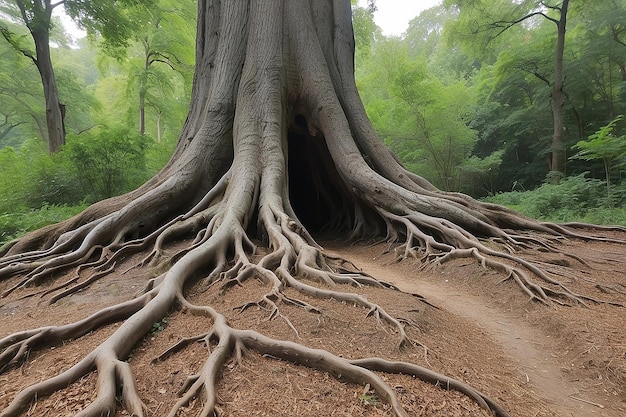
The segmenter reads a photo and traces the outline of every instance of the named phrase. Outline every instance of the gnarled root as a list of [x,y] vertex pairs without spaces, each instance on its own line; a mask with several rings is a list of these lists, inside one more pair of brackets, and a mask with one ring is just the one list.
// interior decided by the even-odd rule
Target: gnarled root
[[488,397],[463,383],[426,369],[406,362],[392,362],[379,358],[368,358],[357,360],[349,360],[332,354],[325,350],[309,348],[298,343],[270,338],[255,331],[234,329],[227,324],[225,318],[210,307],[200,307],[187,304],[191,311],[200,312],[210,315],[214,324],[209,334],[182,340],[158,357],[161,359],[190,342],[204,340],[207,345],[214,339],[217,343],[211,350],[205,363],[198,373],[190,376],[180,392],[181,398],[173,407],[167,417],[177,416],[181,408],[194,398],[203,394],[203,406],[200,416],[209,416],[214,413],[217,402],[215,383],[220,369],[233,354],[239,361],[243,348],[253,350],[262,355],[287,361],[321,371],[327,372],[339,379],[364,386],[369,385],[377,395],[390,405],[395,415],[402,417],[407,416],[393,389],[372,371],[392,373],[403,373],[444,388],[459,391],[473,399],[483,408],[489,411],[495,416],[505,417],[509,414]]
[[131,300],[114,306],[105,308],[77,322],[59,326],[50,326],[14,333],[0,339],[0,373],[12,367],[18,366],[26,357],[31,349],[40,348],[44,346],[62,342],[66,340],[76,339],[107,324],[124,320],[144,307],[149,300],[155,296],[156,289],[140,297]]

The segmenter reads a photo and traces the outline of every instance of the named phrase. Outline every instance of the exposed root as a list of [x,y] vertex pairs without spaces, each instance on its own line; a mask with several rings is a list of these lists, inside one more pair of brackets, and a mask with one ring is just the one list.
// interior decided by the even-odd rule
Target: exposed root
[[209,356],[198,373],[188,377],[179,394],[181,398],[173,407],[168,416],[173,417],[194,398],[203,394],[204,403],[200,416],[208,416],[214,413],[217,401],[215,387],[216,378],[220,368],[233,356],[237,358],[241,355],[243,348],[253,350],[264,356],[288,361],[317,370],[327,372],[342,380],[362,385],[368,385],[373,388],[377,395],[390,405],[396,416],[407,416],[393,389],[372,371],[399,373],[404,373],[449,390],[458,390],[473,399],[483,408],[491,412],[496,416],[508,416],[507,412],[497,405],[493,400],[463,383],[409,363],[399,362],[391,362],[378,358],[369,358],[358,360],[348,360],[329,353],[324,350],[308,348],[298,343],[270,338],[252,330],[237,330],[227,324],[225,318],[210,307],[195,306],[185,302],[185,306],[192,311],[210,315],[214,324],[210,333],[183,339],[162,353],[156,360],[162,360],[170,354],[183,348],[189,344],[203,340],[207,346],[213,338],[218,342],[209,352]]
[[[425,266],[440,265],[454,259],[465,258],[474,258],[483,267],[502,272],[507,279],[511,279],[533,300],[548,304],[553,301],[559,303],[564,300],[584,305],[589,301],[596,303],[605,303],[618,306],[623,306],[623,304],[611,301],[607,301],[576,293],[571,290],[562,282],[549,276],[545,269],[515,254],[519,248],[528,249],[527,243],[532,243],[551,252],[568,255],[558,250],[546,241],[539,238],[532,238],[516,235],[506,235],[497,239],[505,250],[495,250],[482,243],[479,239],[445,220],[428,217],[418,213],[412,213],[406,216],[400,216],[381,210],[382,214],[391,220],[402,224],[406,229],[406,242],[398,248],[402,251],[401,258],[416,257],[419,249],[422,253],[421,260]],[[535,283],[529,273],[554,287],[549,287]],[[449,243],[442,243],[434,239],[434,235],[446,236]],[[431,235],[423,232],[417,225],[436,231]],[[572,254],[571,257],[588,266],[587,262]],[[413,246],[412,242],[416,242],[419,246]],[[510,262],[504,262],[498,259],[503,259]]]
[[508,413],[492,399],[464,383],[450,378],[423,367],[413,364],[405,362],[395,362],[389,361],[379,358],[368,358],[348,361],[353,365],[360,366],[370,370],[389,373],[399,373],[413,376],[421,380],[443,388],[447,390],[455,390],[461,392],[474,400],[484,409],[490,411],[496,416],[508,416]]
[[[118,386],[123,386],[124,408],[134,415],[143,416],[143,405],[135,387],[135,381],[128,364],[121,361],[132,345],[128,345],[128,335],[159,320],[160,314],[150,307],[155,303],[162,304],[161,299],[170,299],[156,311],[167,311],[176,299],[189,313],[209,316],[213,325],[208,333],[181,340],[154,359],[164,360],[173,353],[196,341],[203,341],[209,350],[207,361],[197,374],[190,376],[181,393],[181,397],[168,414],[174,417],[186,403],[199,396],[203,397],[202,416],[212,415],[216,406],[215,384],[221,368],[229,357],[239,356],[244,348],[323,371],[329,372],[345,380],[364,385],[369,384],[381,398],[388,402],[398,417],[406,415],[393,390],[366,366],[357,365],[322,350],[311,349],[297,343],[273,340],[254,331],[233,329],[227,324],[224,317],[210,306],[197,306],[187,302],[181,291],[183,282],[193,273],[186,267],[202,259],[216,259],[208,276],[222,277],[222,292],[238,287],[248,279],[253,277],[270,286],[270,291],[258,300],[241,305],[241,311],[255,305],[267,309],[269,320],[280,316],[297,335],[297,329],[287,316],[280,312],[278,302],[289,304],[319,314],[319,309],[308,303],[285,294],[284,289],[290,288],[314,298],[320,298],[362,307],[368,310],[366,316],[373,316],[385,331],[383,322],[392,327],[399,336],[398,346],[417,344],[409,339],[404,328],[408,321],[391,316],[379,305],[369,302],[364,296],[338,290],[334,287],[341,284],[356,286],[366,285],[398,291],[395,287],[378,282],[375,278],[341,268],[337,273],[328,263],[337,259],[325,258],[318,247],[307,244],[307,235],[301,235],[287,218],[278,216],[279,222],[265,223],[275,250],[261,257],[256,264],[251,262],[249,254],[255,249],[242,232],[229,233],[238,229],[223,218],[222,227],[206,231],[207,238],[196,244],[173,267],[168,273],[150,281],[146,295],[118,306],[106,309],[74,324],[64,326],[38,329],[9,336],[1,341],[3,368],[17,365],[30,349],[64,340],[77,338],[107,322],[126,319],[125,323],[102,345],[66,372],[28,388],[20,393],[3,416],[15,416],[34,399],[60,389],[95,368],[98,373],[98,396],[80,415],[93,416],[109,413],[115,408],[115,394]],[[52,298],[53,302],[91,284],[109,271],[96,272],[80,284],[70,280],[55,289],[65,289]],[[332,288],[323,289],[304,282],[293,275],[292,270],[312,280],[327,283]],[[226,253],[229,247],[233,248],[232,266],[226,270]],[[482,398],[477,394],[471,398]]]
[[192,343],[196,343],[200,341],[204,341],[206,346],[209,346],[209,341],[208,339],[209,333],[205,333],[200,335],[184,338],[178,341],[178,342],[167,349],[158,356],[154,358],[151,362],[154,363],[165,360],[171,355],[183,349]]
[[48,302],[49,304],[53,304],[61,299],[70,295],[82,289],[86,288],[90,285],[102,278],[106,276],[114,270],[116,264],[112,264],[109,269],[92,274],[89,278],[81,282],[77,283],[66,289],[58,294],[54,295]]
[[105,308],[80,321],[60,326],[49,326],[11,334],[0,340],[0,373],[12,367],[19,366],[26,357],[31,349],[38,349],[53,344],[80,337],[107,324],[124,320],[142,308],[149,300],[155,296],[156,291],[152,291],[138,298],[110,307]]

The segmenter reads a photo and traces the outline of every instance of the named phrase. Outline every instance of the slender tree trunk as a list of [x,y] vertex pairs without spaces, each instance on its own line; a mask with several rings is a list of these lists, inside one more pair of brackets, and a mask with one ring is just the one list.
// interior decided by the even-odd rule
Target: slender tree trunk
[[610,176],[611,172],[611,160],[607,158],[603,158],[603,163],[604,161],[606,179],[607,187],[607,200],[609,204],[610,207],[612,207],[611,190],[611,180]]
[[144,62],[144,67],[139,79],[139,131],[141,135],[145,135],[145,103],[147,88],[147,80],[148,74],[150,67],[150,47],[147,38],[144,42],[145,57]]
[[59,95],[50,55],[49,38],[47,33],[37,33],[33,32],[37,54],[36,65],[39,71],[41,77],[46,105],[47,140],[49,153],[53,153],[58,152],[63,144],[65,144],[65,135],[64,116],[65,114],[64,105],[60,103]]
[[[26,52],[25,55],[33,60],[40,74],[45,99],[46,107],[47,141],[49,153],[56,153],[65,142],[65,127],[64,123],[65,107],[60,101],[54,70],[52,65],[49,39],[52,9],[61,3],[52,4],[49,0],[44,2],[35,2],[32,11],[28,11],[23,1],[17,1],[18,6],[34,40],[36,53],[34,57]],[[31,12],[34,17],[30,17]]]
[[139,131],[141,135],[145,135],[145,93],[143,93],[140,89],[139,100]]
[[613,78],[613,55],[612,51],[611,44],[609,44],[608,69],[608,81],[609,85],[608,92],[608,100],[609,119],[614,119],[615,117],[614,95]]
[[562,177],[566,174],[566,149],[564,141],[564,106],[566,99],[564,91],[564,77],[563,62],[565,42],[566,26],[566,20],[569,0],[564,0],[560,12],[560,18],[558,22],[557,41],[555,61],[555,80],[552,91],[553,132],[551,164],[550,168],[552,172],[552,181],[558,183]]
[[159,109],[157,112],[157,142],[160,143],[161,143],[162,139],[162,132],[161,125],[162,113]]

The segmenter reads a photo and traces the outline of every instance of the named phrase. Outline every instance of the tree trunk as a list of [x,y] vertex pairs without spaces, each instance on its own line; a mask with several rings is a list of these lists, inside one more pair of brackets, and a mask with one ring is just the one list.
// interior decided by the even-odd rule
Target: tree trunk
[[147,89],[148,75],[150,68],[150,45],[145,38],[143,42],[144,46],[144,66],[143,70],[140,75],[139,80],[139,104],[139,133],[144,136],[145,132],[145,105]]
[[57,5],[52,5],[50,1],[37,2],[32,6],[34,10],[28,11],[23,2],[19,0],[18,5],[35,44],[36,56],[25,55],[33,60],[40,74],[46,106],[47,141],[49,153],[57,153],[65,142],[65,127],[64,123],[65,113],[65,106],[60,101],[54,71],[51,60],[49,32],[51,23],[51,16],[53,8]]
[[146,134],[145,133],[145,93],[141,90],[140,89],[139,98],[139,133],[142,135]]
[[157,142],[160,143],[162,142],[162,125],[161,127],[162,119],[162,113],[161,111],[157,109],[157,123],[156,121],[157,127],[156,125],[157,131]]
[[64,118],[65,114],[64,105],[60,103],[56,79],[50,57],[49,41],[46,35],[32,33],[35,40],[37,55],[36,65],[39,71],[41,77],[46,105],[46,115],[47,133],[48,149],[49,153],[55,153],[59,151],[61,146],[65,144],[65,131]]
[[555,79],[551,95],[553,118],[553,130],[551,165],[551,181],[558,183],[562,177],[566,174],[566,147],[564,141],[564,107],[566,100],[566,96],[563,89],[565,80],[563,68],[566,28],[567,15],[569,0],[564,0],[560,9],[560,18],[557,24],[557,42],[555,54]]
[[[74,340],[112,321],[122,322],[96,349],[63,373],[22,390],[1,417],[18,416],[34,399],[63,388],[95,369],[98,374],[98,396],[80,416],[113,415],[119,403],[132,415],[145,415],[127,356],[133,349],[160,320],[176,307],[210,318],[210,331],[186,341],[204,340],[209,348],[205,364],[184,388],[180,402],[172,406],[169,416],[175,416],[192,398],[203,395],[201,416],[214,415],[216,404],[215,384],[223,364],[245,348],[337,375],[361,385],[369,384],[397,416],[407,416],[392,388],[371,371],[402,372],[464,392],[497,417],[509,414],[486,396],[462,384],[407,363],[394,363],[375,358],[349,360],[296,343],[272,339],[255,330],[242,330],[229,326],[220,304],[196,305],[189,301],[189,290],[198,282],[236,289],[253,277],[266,284],[258,300],[246,303],[241,310],[256,306],[294,327],[282,311],[283,303],[313,314],[320,311],[313,303],[320,299],[362,307],[395,330],[399,346],[413,345],[405,331],[406,324],[367,299],[336,284],[368,285],[394,291],[398,289],[356,271],[347,271],[312,238],[317,233],[342,240],[386,239],[400,257],[417,256],[427,265],[464,257],[501,272],[520,287],[521,294],[541,303],[582,303],[589,299],[572,292],[553,275],[518,254],[517,249],[558,250],[554,247],[562,237],[581,238],[573,229],[531,220],[499,206],[482,203],[460,194],[439,191],[425,179],[404,169],[377,137],[367,117],[356,88],[353,63],[354,49],[350,0],[208,0],[199,2],[195,74],[188,117],[171,160],[154,178],[132,193],[97,203],[75,218],[30,234],[0,250],[0,280],[20,273],[24,278],[4,294],[45,281],[61,270],[90,266],[95,270],[87,282],[104,277],[133,252],[146,251],[138,267],[149,264],[162,274],[144,283],[144,294],[75,323],[20,332],[0,340],[0,370],[21,364],[29,350],[60,340]],[[51,302],[88,288],[88,284],[69,282],[52,290]],[[165,252],[164,245],[174,239],[183,240],[177,253]],[[129,279],[141,279],[142,274],[129,274]],[[177,343],[162,356],[179,348]]]

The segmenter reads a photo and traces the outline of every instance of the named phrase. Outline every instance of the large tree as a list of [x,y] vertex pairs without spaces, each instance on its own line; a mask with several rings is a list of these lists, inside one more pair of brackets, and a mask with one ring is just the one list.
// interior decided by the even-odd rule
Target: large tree
[[[405,170],[378,139],[369,122],[356,89],[353,72],[353,38],[349,0],[211,0],[199,2],[194,85],[188,117],[172,159],[162,171],[136,191],[95,204],[81,214],[65,222],[36,231],[5,246],[0,261],[1,278],[20,276],[4,295],[56,278],[55,283],[45,291],[54,302],[103,278],[131,253],[147,250],[142,265],[152,261],[159,276],[147,281],[145,292],[73,323],[43,327],[11,334],[0,340],[0,370],[22,364],[30,350],[63,340],[74,340],[110,322],[121,322],[92,352],[58,375],[23,389],[1,416],[18,416],[32,401],[62,388],[95,370],[98,376],[97,398],[79,416],[113,415],[121,389],[122,404],[131,415],[144,415],[129,354],[151,329],[176,307],[210,318],[210,328],[204,334],[182,340],[163,354],[162,358],[194,341],[204,341],[209,349],[205,362],[184,387],[180,401],[171,407],[170,416],[177,415],[183,406],[197,395],[203,397],[201,416],[213,415],[216,405],[216,381],[222,365],[245,349],[326,371],[345,380],[370,385],[398,416],[406,415],[393,389],[372,371],[401,372],[465,392],[496,415],[508,415],[498,404],[463,384],[405,362],[392,362],[377,358],[349,359],[296,342],[277,340],[253,329],[240,329],[228,322],[218,302],[195,303],[187,291],[200,280],[204,286],[219,283],[224,292],[235,291],[248,280],[256,277],[268,291],[257,300],[248,300],[240,309],[258,306],[290,323],[283,311],[289,305],[315,315],[317,299],[362,306],[395,330],[401,346],[410,343],[403,321],[361,296],[335,284],[367,285],[397,289],[358,272],[346,272],[312,238],[313,232],[326,232],[326,236],[350,239],[383,238],[397,245],[398,254],[421,256],[425,263],[439,263],[466,256],[505,273],[529,298],[543,303],[560,302],[583,303],[589,299],[573,292],[539,266],[517,255],[519,247],[558,251],[554,245],[561,237],[583,237],[571,227],[535,222],[498,206],[480,203],[462,195],[441,192],[424,179]],[[60,281],[60,272],[72,267],[93,272],[88,278]],[[164,246],[175,239],[183,239],[175,246]],[[143,275],[127,275],[139,283]]]

